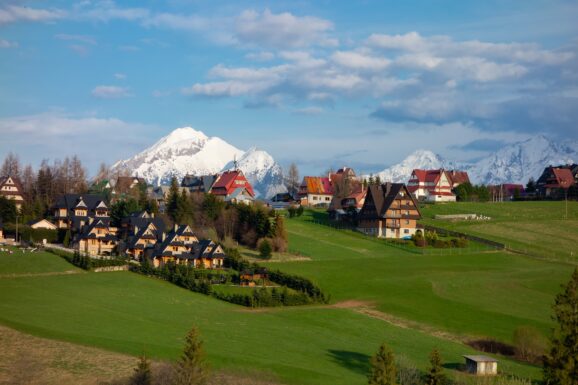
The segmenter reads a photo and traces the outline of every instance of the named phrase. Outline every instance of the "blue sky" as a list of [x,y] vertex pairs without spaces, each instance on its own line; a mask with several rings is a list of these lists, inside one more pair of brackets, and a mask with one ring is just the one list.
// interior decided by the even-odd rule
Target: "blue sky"
[[77,154],[93,173],[101,161],[109,164],[137,153],[177,127],[191,126],[211,136],[219,136],[243,150],[255,145],[269,152],[282,166],[295,161],[303,173],[316,174],[330,167],[352,165],[362,172],[375,172],[397,162],[416,149],[429,149],[459,161],[478,158],[502,145],[542,133],[559,140],[578,139],[578,3],[574,1],[300,1],[77,1],[0,1],[0,156],[15,151],[23,162],[37,166],[43,158],[52,159]]

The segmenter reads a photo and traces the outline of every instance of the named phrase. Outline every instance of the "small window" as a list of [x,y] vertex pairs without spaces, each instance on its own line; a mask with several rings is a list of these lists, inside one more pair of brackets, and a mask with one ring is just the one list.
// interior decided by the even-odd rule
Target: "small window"
[[404,232],[405,234],[409,234],[410,230],[409,232],[409,229],[405,229]]
[[405,222],[406,225],[409,225],[410,223],[409,219],[408,221],[407,219]]

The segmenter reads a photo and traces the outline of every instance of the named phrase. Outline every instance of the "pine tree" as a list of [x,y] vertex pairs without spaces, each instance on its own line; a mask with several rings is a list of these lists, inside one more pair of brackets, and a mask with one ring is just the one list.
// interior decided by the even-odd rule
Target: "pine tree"
[[200,385],[206,383],[208,376],[208,369],[205,361],[203,343],[200,338],[198,329],[194,326],[189,332],[186,337],[185,347],[177,368],[176,384],[181,385]]
[[150,366],[150,362],[149,362],[144,354],[139,358],[138,366],[134,369],[134,373],[130,380],[130,385],[152,385],[152,374]]
[[548,385],[578,385],[578,268],[576,268],[568,284],[564,287],[564,291],[556,296],[553,307],[554,313],[554,319],[557,323],[551,342],[551,349],[549,354],[544,361],[544,382]]
[[180,198],[179,194],[179,190],[177,182],[176,177],[171,178],[171,185],[169,191],[166,207],[166,211],[169,216],[174,222],[178,222],[179,212],[179,202]]
[[386,343],[383,342],[375,356],[371,358],[370,362],[371,366],[370,372],[368,378],[368,385],[396,385],[396,376],[397,372],[393,353],[389,348]]
[[431,366],[426,376],[425,380],[425,385],[443,385],[446,381],[445,375],[443,373],[443,369],[441,356],[437,348],[434,348],[430,354],[430,362]]
[[69,247],[71,238],[71,234],[70,230],[67,230],[64,237],[63,244],[65,247]]

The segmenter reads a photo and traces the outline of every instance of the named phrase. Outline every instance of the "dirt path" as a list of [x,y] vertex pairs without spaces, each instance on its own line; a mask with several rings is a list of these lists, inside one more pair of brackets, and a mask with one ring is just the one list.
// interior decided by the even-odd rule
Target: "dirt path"
[[33,277],[51,276],[62,275],[66,275],[77,274],[81,273],[81,271],[75,270],[66,270],[68,271],[59,272],[55,272],[35,273],[20,273],[4,274],[0,274],[0,279],[7,278]]

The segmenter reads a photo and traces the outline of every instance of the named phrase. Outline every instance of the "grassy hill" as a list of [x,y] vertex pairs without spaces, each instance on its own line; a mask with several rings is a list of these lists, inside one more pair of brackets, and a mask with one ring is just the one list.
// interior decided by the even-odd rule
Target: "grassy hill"
[[[181,289],[168,283],[126,272],[64,274],[54,271],[55,275],[45,275],[56,262],[58,257],[48,254],[36,254],[37,265],[43,267],[44,273],[0,278],[0,323],[31,334],[136,355],[145,351],[155,358],[175,359],[179,355],[185,333],[193,324],[199,326],[206,343],[209,359],[215,367],[271,371],[286,383],[315,384],[361,384],[365,382],[368,360],[382,340],[390,343],[397,355],[422,368],[426,366],[428,352],[435,346],[440,348],[447,362],[457,364],[462,362],[461,355],[475,352],[462,344],[424,332],[395,326],[378,318],[363,314],[347,307],[320,306],[253,311]],[[507,361],[501,367],[507,372],[535,378],[540,374],[537,368]]]

